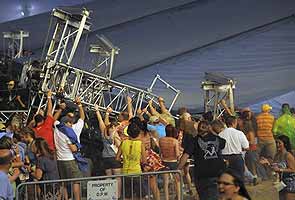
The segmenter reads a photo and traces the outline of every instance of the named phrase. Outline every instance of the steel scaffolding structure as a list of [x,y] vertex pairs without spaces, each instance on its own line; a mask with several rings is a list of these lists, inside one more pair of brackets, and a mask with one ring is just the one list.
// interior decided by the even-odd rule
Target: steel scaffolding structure
[[235,88],[236,81],[233,79],[229,77],[224,76],[223,74],[217,73],[205,73],[205,81],[203,81],[201,86],[204,92],[204,111],[206,112],[211,111],[213,114],[213,118],[216,119],[220,117],[225,111],[230,112],[230,114],[234,114],[234,95],[233,91]]
[[97,39],[98,39],[96,44],[91,44],[90,47],[90,53],[96,54],[95,63],[95,67],[90,71],[105,77],[106,77],[110,79],[112,78],[112,70],[114,65],[115,57],[118,54],[120,49],[112,44],[105,36],[101,35],[97,35]]
[[[137,109],[147,105],[148,100],[152,100],[157,104],[156,98],[159,96],[152,93],[156,81],[161,81],[171,91],[174,96],[170,104],[167,104],[169,110],[171,110],[181,92],[176,89],[157,75],[148,90],[142,89],[112,80],[111,81],[112,70],[116,54],[119,52],[119,48],[115,47],[110,41],[103,36],[98,36],[98,44],[90,46],[90,52],[97,54],[104,59],[98,61],[98,67],[106,64],[107,74],[100,75],[94,72],[89,72],[72,66],[71,63],[81,37],[83,30],[89,31],[90,26],[88,20],[89,12],[84,9],[81,16],[77,18],[77,16],[73,17],[71,14],[58,9],[54,9],[52,15],[58,19],[55,25],[53,36],[48,49],[46,59],[42,69],[40,84],[40,89],[32,95],[30,110],[35,109],[39,110],[46,107],[45,93],[50,89],[56,97],[56,101],[59,97],[73,101],[78,95],[81,99],[83,104],[87,106],[89,109],[93,109],[94,105],[98,104],[102,112],[111,106],[115,114],[125,110],[127,106],[126,96],[131,96],[134,113]],[[74,41],[71,46],[69,42],[70,37],[74,37]]]

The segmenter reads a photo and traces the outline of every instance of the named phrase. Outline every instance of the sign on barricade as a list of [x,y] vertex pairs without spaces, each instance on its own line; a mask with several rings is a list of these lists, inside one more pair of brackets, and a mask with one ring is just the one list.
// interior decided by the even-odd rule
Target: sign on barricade
[[[170,171],[147,172],[139,174],[124,174],[108,176],[85,177],[81,178],[67,179],[52,180],[31,182],[25,182],[18,185],[16,189],[16,200],[33,200],[40,199],[45,200],[42,196],[43,192],[45,194],[49,192],[58,188],[58,186],[62,186],[64,190],[67,189],[67,193],[61,192],[59,196],[55,196],[56,199],[68,199],[67,197],[70,196],[73,200],[75,196],[74,189],[75,184],[78,182],[81,199],[94,200],[118,200],[118,196],[124,199],[130,196],[134,199],[133,197],[143,197],[147,196],[148,200],[152,200],[151,196],[153,192],[152,188],[150,186],[150,180],[151,176],[156,178],[160,175],[167,174],[178,175],[180,178],[180,187],[183,183],[180,170],[168,170]],[[133,177],[139,178],[139,182],[147,181],[145,185],[143,190],[140,185],[130,186],[126,182],[127,178],[131,178],[131,182]],[[183,188],[179,187],[180,191],[179,199],[183,200]],[[176,191],[177,190],[173,189],[173,193],[169,193],[169,197],[174,197]],[[119,181],[123,182],[121,190],[120,191],[118,186]],[[84,189],[87,184],[87,190]],[[163,194],[159,194],[160,196],[165,195]],[[139,188],[139,194],[137,191]],[[67,196],[64,195],[68,194]]]
[[118,187],[117,180],[115,179],[108,179],[106,180],[88,181],[87,186],[87,200],[116,200],[118,196]]

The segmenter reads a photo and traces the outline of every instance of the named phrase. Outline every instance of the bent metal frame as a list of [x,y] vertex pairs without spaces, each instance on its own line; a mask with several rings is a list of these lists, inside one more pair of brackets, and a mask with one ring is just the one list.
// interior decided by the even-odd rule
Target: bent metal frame
[[[98,54],[106,59],[100,60],[96,66],[107,65],[109,71],[103,76],[95,74],[93,70],[89,72],[72,66],[71,63],[82,35],[83,31],[90,31],[89,12],[85,8],[80,16],[74,15],[59,9],[52,10],[52,16],[57,18],[51,41],[47,52],[45,64],[43,66],[40,85],[40,91],[33,95],[29,113],[34,106],[39,110],[46,107],[46,102],[45,93],[50,89],[55,95],[61,92],[64,99],[73,101],[78,95],[81,99],[83,104],[87,106],[89,109],[93,109],[94,105],[98,103],[100,110],[105,111],[108,107],[112,107],[114,113],[118,113],[126,109],[127,105],[126,98],[127,95],[131,97],[134,114],[136,113],[137,109],[147,105],[148,100],[152,100],[157,105],[156,99],[159,95],[153,94],[153,87],[157,81],[161,81],[172,94],[173,98],[169,101],[166,100],[166,105],[170,112],[178,97],[181,92],[165,81],[158,75],[154,79],[150,87],[146,90],[125,84],[111,79],[112,72],[115,56],[119,52],[119,48],[116,47],[108,40],[103,36],[98,36],[99,41],[98,44],[90,46],[90,52]],[[72,37],[74,42],[69,42]]]
[[[226,76],[220,73],[207,73],[206,71],[205,76],[205,81],[202,82],[201,86],[204,92],[204,110],[205,112],[212,111],[213,117],[215,119],[217,119],[226,111],[225,107],[227,104],[231,113],[234,113],[234,91],[236,82],[233,78],[229,77]],[[223,104],[223,102],[225,102],[225,106]]]

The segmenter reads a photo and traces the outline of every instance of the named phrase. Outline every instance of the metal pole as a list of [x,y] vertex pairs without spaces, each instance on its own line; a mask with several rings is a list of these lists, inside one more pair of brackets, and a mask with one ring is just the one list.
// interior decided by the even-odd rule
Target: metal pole
[[84,26],[86,22],[87,18],[89,15],[89,11],[87,11],[86,8],[83,12],[83,16],[81,22],[80,21],[80,26],[78,30],[78,32],[75,39],[70,55],[67,62],[67,65],[70,65],[75,53],[77,47],[81,36],[84,29]]

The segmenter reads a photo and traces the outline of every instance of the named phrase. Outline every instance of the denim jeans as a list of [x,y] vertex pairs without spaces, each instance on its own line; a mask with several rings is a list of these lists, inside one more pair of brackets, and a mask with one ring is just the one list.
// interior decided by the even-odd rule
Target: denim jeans
[[242,155],[237,154],[235,155],[224,155],[224,159],[228,160],[229,164],[228,168],[235,171],[239,177],[242,179],[240,180],[244,180],[244,174],[245,168],[244,163],[245,165]]
[[209,178],[197,178],[195,179],[195,183],[200,200],[218,200],[218,194],[217,181],[217,177],[211,177]]

